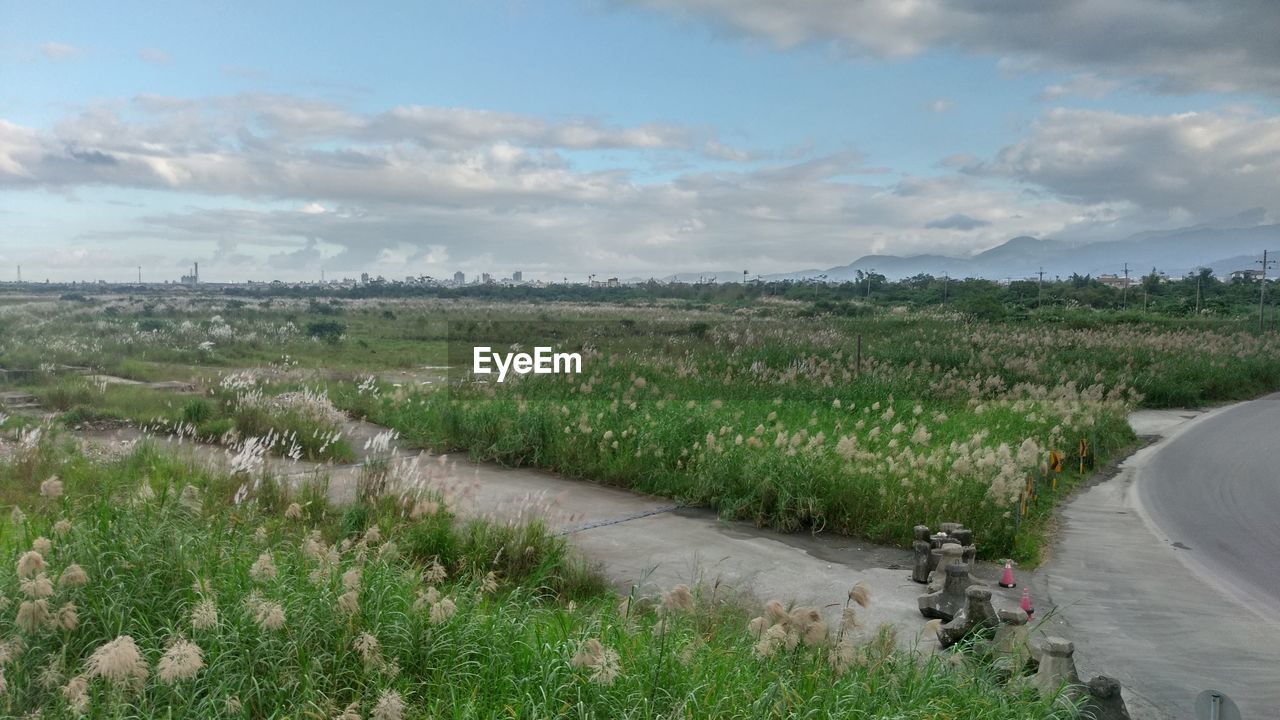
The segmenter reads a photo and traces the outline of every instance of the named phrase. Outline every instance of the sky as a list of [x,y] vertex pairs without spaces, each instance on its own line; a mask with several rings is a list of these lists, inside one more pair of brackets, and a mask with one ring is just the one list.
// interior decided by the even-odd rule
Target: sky
[[198,261],[202,281],[306,280],[374,275],[451,277],[454,271],[554,280],[612,276],[643,278],[729,268],[761,274],[844,265],[870,253],[970,255],[1021,235],[1085,242],[1198,225],[1229,227],[1280,222],[1280,6],[1272,0],[863,0],[577,0],[430,2],[23,3],[0,0],[0,279],[86,280],[174,280]]

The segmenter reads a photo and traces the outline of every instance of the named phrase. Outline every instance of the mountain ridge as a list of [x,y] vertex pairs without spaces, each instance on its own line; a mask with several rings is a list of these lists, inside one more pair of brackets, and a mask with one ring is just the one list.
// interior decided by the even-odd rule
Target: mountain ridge
[[[830,282],[856,281],[859,271],[874,271],[894,280],[921,274],[995,280],[1031,278],[1043,269],[1047,277],[1068,277],[1075,273],[1094,276],[1106,274],[1122,275],[1126,266],[1135,278],[1155,269],[1170,276],[1180,276],[1202,267],[1212,268],[1217,275],[1252,268],[1246,261],[1259,259],[1264,249],[1280,253],[1280,223],[1248,227],[1220,228],[1200,226],[1163,231],[1147,231],[1114,241],[1075,242],[1022,235],[971,256],[960,257],[929,253],[906,256],[885,254],[865,255],[850,263],[825,269],[811,269],[763,275],[765,281],[824,279]],[[737,282],[743,273],[732,271],[672,274],[663,280],[682,282],[708,281],[714,275],[719,282]]]

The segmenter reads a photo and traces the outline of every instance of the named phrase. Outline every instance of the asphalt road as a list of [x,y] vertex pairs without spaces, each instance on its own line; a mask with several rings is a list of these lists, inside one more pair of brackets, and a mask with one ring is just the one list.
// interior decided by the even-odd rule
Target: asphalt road
[[1159,532],[1210,582],[1216,582],[1250,608],[1270,618],[1280,617],[1280,394],[1276,394],[1235,406],[1194,423],[1166,442],[1150,460],[1137,487],[1140,502]]
[[1280,474],[1271,469],[1280,437],[1280,396],[1209,411],[1140,411],[1129,418],[1137,433],[1154,441],[1121,463],[1114,477],[1086,489],[1062,508],[1060,530],[1049,562],[1027,577],[1037,608],[1046,608],[1042,629],[1076,642],[1076,664],[1083,679],[1102,673],[1119,679],[1134,720],[1194,719],[1194,698],[1210,687],[1232,697],[1246,719],[1280,718],[1280,616],[1275,612],[1280,584]]

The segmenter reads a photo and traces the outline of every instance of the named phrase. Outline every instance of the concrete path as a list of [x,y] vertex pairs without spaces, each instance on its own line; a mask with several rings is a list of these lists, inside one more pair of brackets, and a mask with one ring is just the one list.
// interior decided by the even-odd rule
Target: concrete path
[[[1163,492],[1170,475],[1193,469],[1167,464],[1165,459],[1178,460],[1182,441],[1198,436],[1200,449],[1211,453],[1214,443],[1226,441],[1215,433],[1199,435],[1197,428],[1211,428],[1217,416],[1237,410],[1225,408],[1206,413],[1179,411],[1142,411],[1130,418],[1136,431],[1153,442],[1122,463],[1116,476],[1087,489],[1061,509],[1062,526],[1050,561],[1030,578],[1038,608],[1056,608],[1046,624],[1075,642],[1077,666],[1083,679],[1102,673],[1119,678],[1133,718],[1193,718],[1195,696],[1208,687],[1224,692],[1236,702],[1246,720],[1280,717],[1280,628],[1272,616],[1263,616],[1224,588],[1216,578],[1188,562],[1187,552],[1147,517],[1143,496]],[[1203,476],[1203,481],[1217,483],[1231,479],[1229,466]],[[1273,578],[1280,574],[1280,559],[1274,554],[1261,559]],[[1198,534],[1183,537],[1184,542],[1195,545]],[[1270,457],[1271,447],[1253,449]],[[1273,518],[1280,507],[1270,507]]]
[[[1034,573],[1019,573],[1019,582],[1031,586],[1040,623],[1038,634],[1059,634],[1074,640],[1081,678],[1102,674],[1118,677],[1134,718],[1192,718],[1194,697],[1209,686],[1227,692],[1250,718],[1272,717],[1280,706],[1280,627],[1252,612],[1184,562],[1179,549],[1147,519],[1136,488],[1149,482],[1151,460],[1174,438],[1215,415],[1186,411],[1139,411],[1129,419],[1138,434],[1154,441],[1121,464],[1115,476],[1084,491],[1061,509],[1062,526],[1050,562]],[[633,587],[650,596],[682,583],[759,602],[770,600],[820,607],[834,624],[850,587],[861,580],[871,587],[874,602],[863,618],[870,629],[885,623],[896,628],[901,645],[914,646],[925,623],[915,604],[922,587],[910,581],[910,553],[833,535],[786,535],[716,518],[713,513],[677,507],[670,501],[536,470],[503,468],[394,449],[389,454],[398,471],[442,492],[460,515],[510,522],[540,516],[554,532],[562,533],[624,593]],[[272,473],[298,481],[326,476],[331,500],[342,504],[355,498],[359,466],[334,467],[273,459]],[[975,574],[993,589],[997,606],[1015,607],[1021,591],[994,587],[999,568],[984,564]],[[362,459],[368,454],[363,445],[384,429],[352,420],[344,432]],[[180,446],[208,462],[226,462],[223,449],[187,444]],[[121,430],[97,438],[112,443],[137,437],[136,431]]]
[[[635,587],[641,596],[653,596],[678,584],[702,587],[704,592],[735,596],[751,604],[773,601],[821,608],[829,623],[837,624],[849,590],[860,580],[871,588],[871,607],[859,613],[868,634],[881,625],[894,625],[901,646],[931,649],[937,640],[919,637],[925,623],[916,602],[924,587],[910,580],[910,551],[873,545],[839,535],[781,534],[743,523],[722,521],[709,511],[681,508],[668,499],[652,497],[532,469],[511,469],[394,449],[389,456],[401,475],[415,478],[444,494],[459,515],[505,522],[541,517],[553,531],[568,536],[574,546],[624,593]],[[327,478],[330,500],[340,504],[354,500],[360,467],[334,466],[270,459],[272,473],[301,483],[309,478]],[[228,453],[219,447],[155,439],[204,463],[225,464]],[[992,586],[997,607],[1016,608],[1020,591],[995,588],[999,567],[981,563],[974,577]],[[364,443],[384,430],[376,425],[352,421],[344,431],[358,455],[365,456]],[[80,434],[92,441],[114,445],[140,438],[135,429]]]

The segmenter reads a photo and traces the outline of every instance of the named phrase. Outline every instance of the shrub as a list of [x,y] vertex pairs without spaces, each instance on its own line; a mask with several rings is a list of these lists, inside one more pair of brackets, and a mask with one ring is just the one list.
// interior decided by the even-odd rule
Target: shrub
[[335,344],[339,342],[346,331],[346,326],[336,321],[314,321],[307,324],[307,331],[309,336],[321,339],[331,344]]

